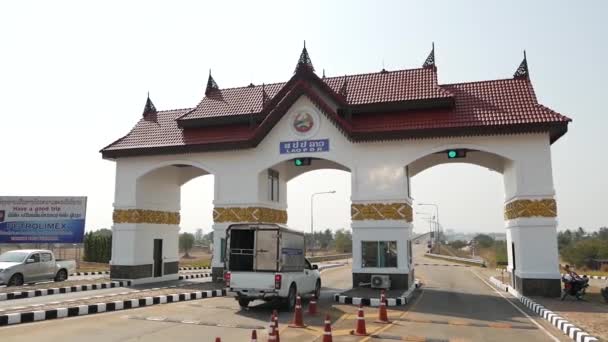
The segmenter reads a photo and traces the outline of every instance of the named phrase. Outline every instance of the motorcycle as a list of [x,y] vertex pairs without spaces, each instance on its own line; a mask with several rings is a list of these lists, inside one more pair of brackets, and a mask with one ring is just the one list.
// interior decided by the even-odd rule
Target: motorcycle
[[562,276],[562,281],[564,285],[562,292],[561,300],[564,300],[568,295],[574,297],[578,300],[582,299],[586,292],[587,287],[589,287],[589,278],[585,276],[581,277],[577,276],[572,276],[568,274]]

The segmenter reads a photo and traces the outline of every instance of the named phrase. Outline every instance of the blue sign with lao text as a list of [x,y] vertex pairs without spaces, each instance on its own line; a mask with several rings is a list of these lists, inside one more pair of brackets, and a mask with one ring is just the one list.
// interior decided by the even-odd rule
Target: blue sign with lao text
[[280,142],[280,154],[300,153],[321,152],[325,152],[329,151],[329,139],[320,139],[316,140],[310,140],[294,141]]

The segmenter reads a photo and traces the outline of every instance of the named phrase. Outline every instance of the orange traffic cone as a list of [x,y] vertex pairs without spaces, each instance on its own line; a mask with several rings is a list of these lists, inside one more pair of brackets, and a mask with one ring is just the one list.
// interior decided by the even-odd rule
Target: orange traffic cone
[[322,342],[333,342],[331,330],[331,323],[330,316],[327,314],[325,318],[325,322],[323,339]]
[[289,327],[294,328],[305,328],[306,326],[303,322],[302,306],[301,301],[301,297],[298,295],[296,299],[296,302],[294,316],[293,320]]
[[351,335],[362,336],[366,336],[370,335],[366,332],[366,328],[364,314],[363,309],[361,304],[360,303],[358,310],[358,315],[356,323],[356,330],[351,331],[350,333]]
[[388,318],[387,307],[387,301],[386,299],[384,290],[382,290],[381,294],[379,310],[379,317],[377,321],[376,319],[376,323],[387,324],[391,323]]
[[274,309],[272,319],[271,318],[271,323],[273,327],[275,332],[276,342],[280,342],[279,327],[278,317],[278,313],[276,309],[275,311]]
[[268,342],[276,342],[276,336],[273,323],[271,324],[268,337]]
[[312,294],[312,296],[309,303],[308,310],[308,315],[313,315],[313,316],[318,314],[317,311],[317,303],[315,294]]
[[251,342],[257,342],[257,334],[256,330],[252,330],[251,337]]

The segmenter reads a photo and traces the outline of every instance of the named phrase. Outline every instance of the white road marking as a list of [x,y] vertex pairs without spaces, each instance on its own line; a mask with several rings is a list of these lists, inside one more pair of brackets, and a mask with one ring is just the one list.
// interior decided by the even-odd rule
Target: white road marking
[[560,340],[553,335],[523,310],[506,297],[499,291],[493,286],[475,272],[472,269],[471,272],[477,277],[485,284],[498,294],[510,304],[526,317],[535,325],[551,338],[554,342],[555,341],[559,342]]

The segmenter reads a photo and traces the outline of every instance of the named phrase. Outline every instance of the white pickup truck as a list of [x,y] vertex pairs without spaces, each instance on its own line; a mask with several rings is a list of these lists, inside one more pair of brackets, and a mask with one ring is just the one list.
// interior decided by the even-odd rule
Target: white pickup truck
[[69,275],[75,271],[76,265],[74,260],[56,260],[52,251],[48,250],[14,250],[0,254],[0,284],[4,284],[8,286],[20,286],[26,283],[31,283],[50,280],[61,281],[67,280]]
[[319,298],[321,287],[321,280],[317,265],[313,265],[304,257],[305,247],[304,234],[276,224],[255,224],[236,224],[229,226],[226,232],[225,270],[224,279],[226,283],[227,291],[235,296],[241,307],[247,307],[252,300],[260,299],[266,301],[281,301],[287,310],[292,310],[295,306],[297,294],[314,294]]

